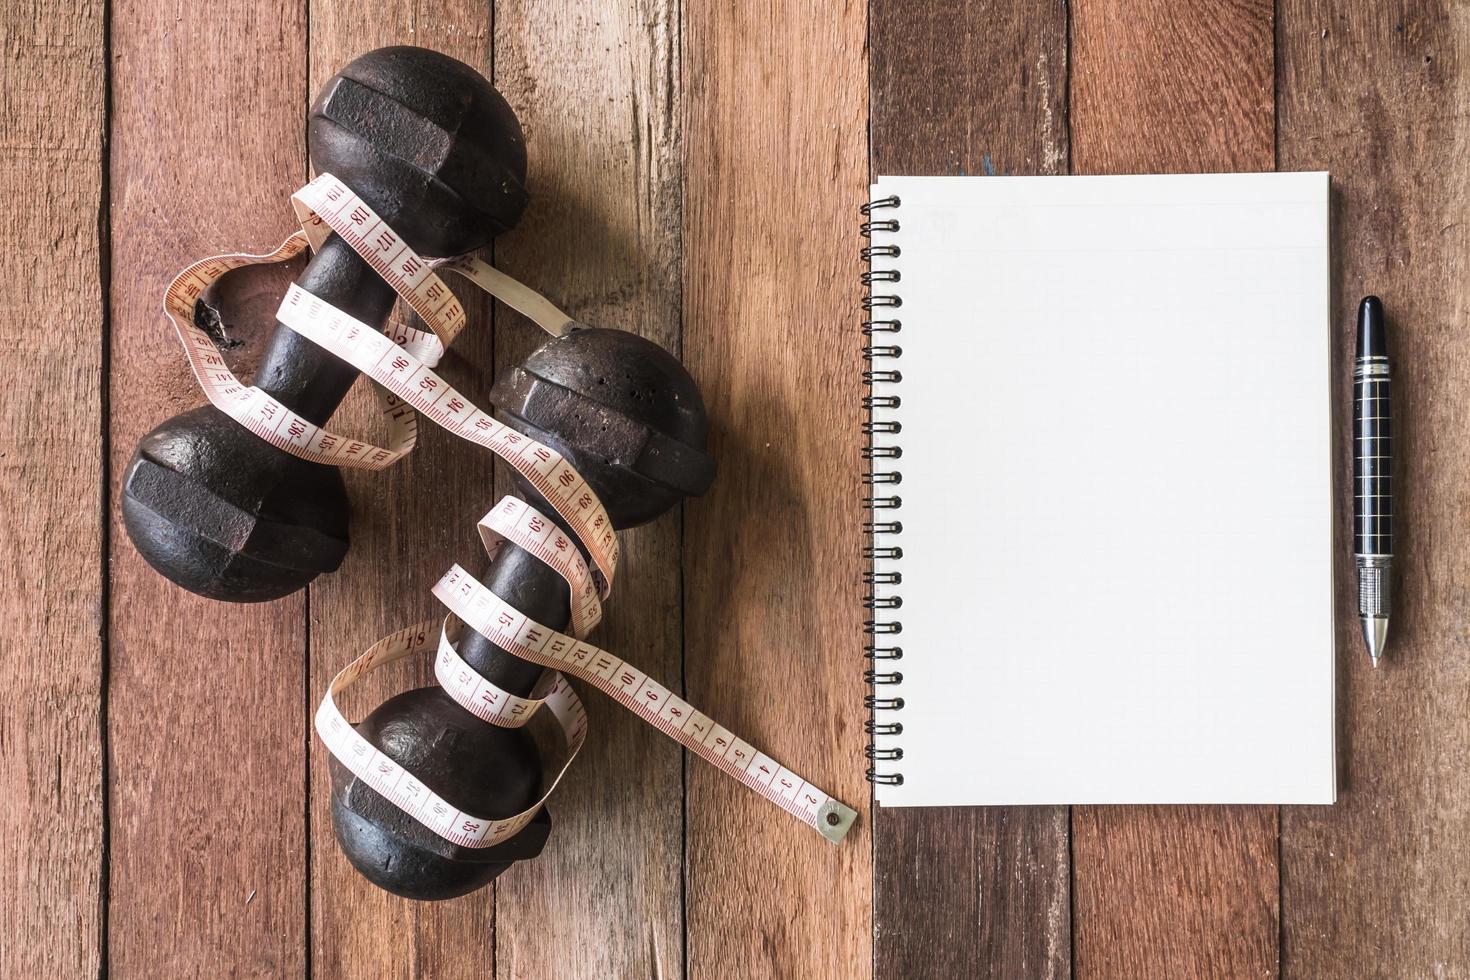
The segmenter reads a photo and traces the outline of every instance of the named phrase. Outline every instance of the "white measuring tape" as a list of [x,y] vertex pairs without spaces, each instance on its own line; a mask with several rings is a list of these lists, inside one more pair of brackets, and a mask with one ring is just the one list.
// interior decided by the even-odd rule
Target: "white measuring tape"
[[[598,622],[616,572],[619,548],[611,520],[590,486],[558,452],[498,422],[431,369],[466,323],[463,308],[434,270],[443,269],[462,275],[558,337],[573,328],[574,321],[534,291],[471,256],[432,260],[417,255],[368,206],[332,175],[323,173],[291,198],[303,228],[267,255],[229,254],[196,262],[174,278],[164,303],[194,373],[210,402],[270,444],[307,460],[376,470],[390,465],[414,447],[417,413],[501,456],[549,502],[590,557],[590,564],[560,526],[520,499],[507,496],[479,522],[480,535],[492,559],[507,541],[531,553],[566,579],[571,593],[571,637],[536,623],[491,592],[456,564],[433,589],[452,614],[439,626],[420,624],[385,636],[334,677],[315,717],[316,729],[332,754],[356,776],[434,833],[464,847],[485,848],[507,840],[532,820],[561,779],[586,737],[586,712],[562,672],[591,684],[694,752],[835,842],[842,841],[857,813],[743,741],[634,666],[581,640]],[[293,284],[276,314],[279,321],[360,370],[378,386],[391,436],[387,448],[339,436],[302,418],[260,389],[244,385],[227,367],[214,341],[194,321],[196,303],[213,282],[233,268],[289,260],[309,245],[317,249],[334,231],[378,273],[429,326],[431,333],[401,326],[388,336]],[[336,707],[335,696],[372,671],[402,658],[435,652],[436,678],[451,698],[484,721],[505,727],[525,725],[544,704],[562,729],[566,749],[562,763],[543,782],[543,796],[522,813],[496,820],[462,812],[366,741]],[[488,682],[459,657],[455,645],[463,622],[517,657],[550,669],[529,697],[518,697]]]
[[[322,174],[291,198],[303,227],[269,255],[230,254],[195,262],[175,277],[165,294],[165,313],[174,325],[195,375],[211,403],[271,445],[313,462],[370,469],[386,468],[412,450],[416,437],[415,413],[422,414],[461,437],[489,448],[513,467],[552,504],[591,553],[600,591],[609,594],[619,553],[615,532],[602,504],[573,467],[554,450],[534,442],[485,413],[431,369],[465,323],[464,309],[432,268],[437,265],[456,271],[500,298],[503,293],[537,315],[537,322],[554,334],[564,333],[573,321],[527,288],[477,259],[462,257],[436,263],[415,254],[369,207],[331,174]],[[392,338],[293,285],[276,315],[281,322],[357,368],[378,386],[393,437],[386,448],[339,436],[303,418],[260,389],[244,385],[228,368],[213,339],[193,321],[196,302],[213,282],[233,268],[289,260],[309,244],[317,248],[333,230],[371,265],[433,330],[432,335],[405,327]]]
[[762,753],[642,671],[609,652],[539,624],[514,608],[456,564],[432,590],[456,617],[499,646],[525,660],[570,675],[597,688],[670,737],[813,828],[834,843],[842,841],[857,815],[854,811],[796,773]]
[[[447,618],[441,628],[431,621],[403,629],[381,639],[334,677],[315,715],[315,728],[329,751],[356,776],[404,812],[446,840],[467,848],[486,848],[506,841],[531,822],[559,783],[586,738],[586,712],[579,698],[564,678],[554,674],[541,699],[519,699],[479,677],[453,650],[457,624]],[[475,676],[479,684],[467,680],[444,689],[457,701],[485,721],[505,727],[519,727],[529,722],[542,703],[552,711],[567,743],[564,758],[539,799],[528,809],[507,818],[490,819],[465,812],[454,806],[361,736],[336,706],[334,696],[370,672],[395,661],[437,650],[436,677],[459,672]],[[504,706],[501,712],[479,706],[494,701],[483,695],[494,693]]]

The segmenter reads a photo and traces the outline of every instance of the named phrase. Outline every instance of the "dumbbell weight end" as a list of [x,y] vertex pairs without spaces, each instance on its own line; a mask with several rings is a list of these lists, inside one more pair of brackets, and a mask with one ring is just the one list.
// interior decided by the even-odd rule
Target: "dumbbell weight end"
[[[183,588],[206,597],[236,602],[269,601],[298,590],[318,575],[338,568],[348,546],[348,500],[338,468],[305,461],[265,442],[210,404],[166,420],[141,440],[125,474],[122,496],[123,523],[139,552],[155,570]],[[255,385],[313,423],[326,423],[357,377],[357,371],[294,331],[278,324],[254,377]],[[396,297],[391,288],[335,234],[327,240],[298,279],[298,285],[367,324],[385,323]]]

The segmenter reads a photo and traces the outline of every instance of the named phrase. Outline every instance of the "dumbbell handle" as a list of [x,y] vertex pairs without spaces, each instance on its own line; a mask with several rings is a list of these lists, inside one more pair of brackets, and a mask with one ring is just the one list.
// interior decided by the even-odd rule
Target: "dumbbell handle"
[[[480,580],[488,589],[534,621],[557,631],[564,631],[570,619],[570,588],[559,573],[539,559],[507,541]],[[543,673],[543,668],[506,651],[478,632],[466,630],[459,646],[459,653],[469,666],[487,680],[512,694],[523,697],[529,694]]]
[[[326,423],[357,377],[357,370],[289,328],[279,324],[254,378],[254,384],[318,426]],[[341,238],[333,233],[317,252],[296,282],[299,287],[361,321],[377,328],[387,321],[396,297],[392,288]],[[481,581],[499,596],[536,621],[559,631],[570,622],[570,588],[558,572],[525,551],[507,542]],[[460,644],[460,656],[485,678],[515,696],[528,696],[544,669],[509,653],[471,629]]]
[[[325,425],[359,375],[355,368],[284,325],[278,324],[252,383],[315,425]],[[397,296],[393,289],[342,239],[333,232],[314,255],[296,282],[300,288],[375,329],[381,329],[388,319]]]

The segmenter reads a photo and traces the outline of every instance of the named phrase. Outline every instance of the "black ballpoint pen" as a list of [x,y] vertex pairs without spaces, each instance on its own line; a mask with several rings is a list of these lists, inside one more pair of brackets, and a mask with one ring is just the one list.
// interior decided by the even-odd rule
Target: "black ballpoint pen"
[[1356,354],[1354,368],[1354,552],[1358,578],[1358,603],[1363,636],[1373,664],[1376,668],[1385,646],[1389,622],[1391,568],[1393,555],[1392,435],[1391,430],[1390,369],[1387,347],[1387,330],[1382,304],[1376,295],[1363,298],[1358,311]]

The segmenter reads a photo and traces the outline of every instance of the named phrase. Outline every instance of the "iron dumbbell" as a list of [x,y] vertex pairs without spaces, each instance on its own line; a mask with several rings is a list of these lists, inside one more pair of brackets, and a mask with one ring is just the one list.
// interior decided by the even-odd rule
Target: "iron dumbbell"
[[[358,57],[326,84],[309,112],[308,146],[315,168],[338,177],[420,255],[455,255],[476,249],[517,222],[525,206],[526,153],[518,119],[500,94],[476,70],[443,54],[415,47],[388,47]],[[320,573],[337,569],[348,547],[348,501],[339,469],[298,458],[256,437],[211,404],[171,418],[143,437],[129,465],[122,493],[123,522],[137,549],[156,570],[183,588],[211,598],[242,602],[271,600],[298,590]],[[311,422],[324,425],[356,380],[356,370],[288,328],[278,324],[255,375],[253,384]],[[311,259],[296,284],[360,321],[380,329],[387,321],[397,295],[346,242],[333,233]]]
[[[491,394],[504,422],[559,452],[588,481],[619,530],[651,521],[687,496],[702,495],[714,477],[714,462],[705,450],[708,423],[699,390],[677,359],[656,345],[628,332],[587,328],[551,340],[498,378]],[[357,726],[359,733],[433,790],[467,812],[500,820],[526,810],[540,795],[541,763],[527,730],[499,728],[475,717],[436,686],[409,691],[386,701]],[[487,849],[460,848],[414,820],[333,759],[332,817],[338,840],[351,864],[381,888],[412,899],[445,899],[468,893],[490,882],[514,861],[539,855],[551,827],[545,810],[515,837]],[[520,548],[506,544],[480,581],[521,612],[551,629],[564,630],[570,618],[570,589],[558,573]],[[457,652],[480,675],[512,694],[527,696],[539,681],[543,668],[520,659],[479,634],[466,629]],[[548,518],[557,520],[555,510],[525,481],[517,480],[522,496]]]

